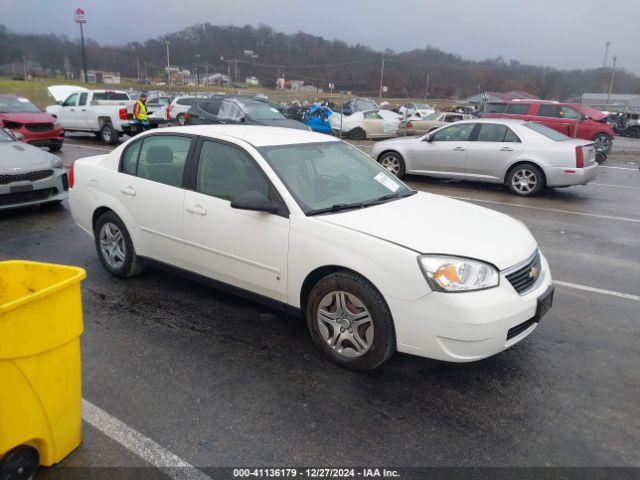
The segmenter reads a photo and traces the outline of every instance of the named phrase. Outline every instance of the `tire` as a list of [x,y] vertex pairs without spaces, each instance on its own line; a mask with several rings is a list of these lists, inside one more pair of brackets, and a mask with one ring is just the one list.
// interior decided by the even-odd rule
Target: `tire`
[[0,480],[33,480],[37,475],[40,460],[39,453],[36,449],[30,446],[22,445],[14,448],[5,454],[0,463]]
[[597,152],[596,155],[596,161],[598,164],[602,164],[606,162],[607,160],[607,154],[603,152]]
[[110,145],[114,145],[118,143],[119,139],[119,135],[118,133],[109,122],[105,122],[100,131],[100,139],[105,143]]
[[143,266],[139,262],[134,247],[127,229],[118,216],[114,212],[110,211],[100,216],[95,224],[94,231],[95,245],[98,256],[104,268],[112,275],[119,278],[124,278],[131,277],[139,273],[143,270]]
[[378,162],[388,171],[394,175],[399,178],[404,178],[406,171],[405,161],[400,153],[391,151],[393,152],[387,152],[379,157]]
[[58,145],[51,145],[49,146],[49,150],[52,152],[57,152],[61,150],[63,145],[62,146],[62,143]]
[[365,130],[359,127],[356,128],[350,131],[348,135],[350,139],[357,141],[361,141],[366,140],[367,136]]
[[539,193],[545,186],[545,180],[544,175],[540,168],[533,164],[529,163],[524,163],[512,167],[506,177],[506,182],[511,191],[516,194],[522,196],[533,196]]
[[178,125],[181,126],[185,126],[186,124],[185,120],[184,115],[185,114],[181,113],[177,115],[176,120],[178,121]]
[[346,368],[357,370],[371,370],[382,364],[394,354],[396,349],[395,330],[390,310],[380,292],[361,276],[348,271],[339,271],[324,277],[312,289],[307,300],[306,313],[307,325],[314,342],[331,361]]
[[613,141],[612,137],[605,133],[599,133],[593,137],[593,141],[596,145],[596,152],[602,152],[606,154],[610,152],[612,145],[612,141]]

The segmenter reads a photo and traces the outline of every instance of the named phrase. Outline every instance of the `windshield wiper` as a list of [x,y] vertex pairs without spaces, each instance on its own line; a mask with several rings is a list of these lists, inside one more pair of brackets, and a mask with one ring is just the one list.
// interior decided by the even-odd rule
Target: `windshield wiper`
[[403,198],[413,195],[417,193],[414,189],[404,193],[391,193],[375,199],[367,201],[349,204],[335,204],[330,207],[312,210],[305,212],[308,216],[325,213],[337,212],[352,209],[365,208],[371,206],[378,205],[394,199]]
[[363,206],[368,206],[381,204],[391,200],[408,197],[417,193],[417,190],[412,190],[402,193],[394,193],[388,194],[378,198],[362,203]]

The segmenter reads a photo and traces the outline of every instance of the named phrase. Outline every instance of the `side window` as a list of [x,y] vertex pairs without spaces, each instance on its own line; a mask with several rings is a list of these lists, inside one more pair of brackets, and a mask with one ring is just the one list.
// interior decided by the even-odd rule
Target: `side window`
[[463,124],[457,124],[446,127],[436,131],[433,137],[433,141],[468,141],[471,134],[475,125],[474,123],[467,123]]
[[537,115],[545,117],[553,117],[560,118],[561,116],[562,107],[558,105],[552,104],[539,104]]
[[447,123],[449,123],[461,120],[463,118],[459,115],[446,115],[443,121]]
[[364,112],[364,119],[370,120],[373,119],[379,119],[383,118],[378,114],[379,113],[374,111],[370,111],[368,112]]
[[87,99],[88,94],[85,92],[80,94],[79,99],[78,105],[82,106],[86,105]]
[[211,141],[205,141],[202,146],[198,164],[197,181],[197,191],[201,193],[229,201],[239,194],[249,191],[259,191],[269,198],[269,184],[255,163],[246,152],[228,145]]
[[244,113],[241,109],[235,102],[231,101],[223,101],[220,107],[218,114],[219,117],[235,121],[239,121],[243,116],[244,118]]
[[515,103],[513,104],[508,104],[505,113],[509,114],[526,115],[528,114],[530,108],[530,104],[527,104]]
[[78,94],[79,93],[75,93],[71,95],[64,101],[63,106],[74,106],[77,104]]
[[514,143],[521,143],[520,139],[511,129],[507,128],[504,138],[503,142]]
[[476,141],[481,142],[503,142],[507,129],[506,125],[482,123],[480,127]]
[[200,104],[200,108],[206,112],[212,115],[218,115],[220,110],[220,107],[222,102],[220,101],[209,101],[211,102],[202,103]]
[[122,156],[121,165],[121,171],[133,175],[137,175],[137,166],[140,149],[142,145],[142,141],[138,141],[128,146],[125,150]]
[[137,171],[137,176],[143,178],[164,184],[177,187],[181,187],[186,160],[191,143],[191,138],[182,136],[166,135],[145,136],[140,150]]
[[573,108],[565,106],[566,107],[562,107],[562,118],[576,120],[581,118],[581,114],[576,110]]

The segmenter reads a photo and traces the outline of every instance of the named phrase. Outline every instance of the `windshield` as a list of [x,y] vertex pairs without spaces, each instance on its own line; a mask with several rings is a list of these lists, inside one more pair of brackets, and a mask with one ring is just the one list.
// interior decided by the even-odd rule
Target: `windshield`
[[414,194],[412,190],[381,166],[359,150],[341,141],[274,146],[257,148],[290,191],[304,212],[308,215],[319,213],[326,208],[336,210],[361,206],[366,203],[375,201],[388,196],[395,198]]
[[7,132],[4,129],[0,128],[0,143],[8,142],[12,142],[15,141],[13,137]]
[[0,113],[40,113],[41,111],[38,107],[31,103],[28,99],[20,97],[2,97],[0,100]]
[[268,104],[261,102],[255,101],[257,102],[250,102],[242,103],[242,107],[245,112],[254,120],[280,120],[285,118],[277,109]]
[[415,106],[417,109],[426,110],[433,108],[429,105],[424,103],[416,103]]
[[427,115],[422,118],[425,120],[437,120],[440,115],[440,113],[438,112],[434,112],[434,113]]
[[524,126],[539,133],[552,140],[557,141],[565,141],[571,138],[557,131],[550,128],[539,123],[532,122],[528,122],[524,124]]

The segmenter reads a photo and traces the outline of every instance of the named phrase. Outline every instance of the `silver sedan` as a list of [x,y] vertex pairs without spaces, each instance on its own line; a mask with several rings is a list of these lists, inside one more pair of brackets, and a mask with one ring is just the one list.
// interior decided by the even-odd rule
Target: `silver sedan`
[[69,186],[67,174],[59,158],[37,147],[18,141],[4,129],[0,128],[0,210],[11,208],[48,203],[57,203],[67,198],[67,194]]
[[397,138],[376,143],[370,155],[391,172],[401,178],[407,173],[435,177],[506,184],[516,195],[529,196],[537,194],[545,187],[561,187],[585,184],[595,179],[597,173],[596,150],[592,142],[572,139],[556,131],[537,123],[518,120],[496,119],[477,119],[458,122],[441,128],[424,136]]

